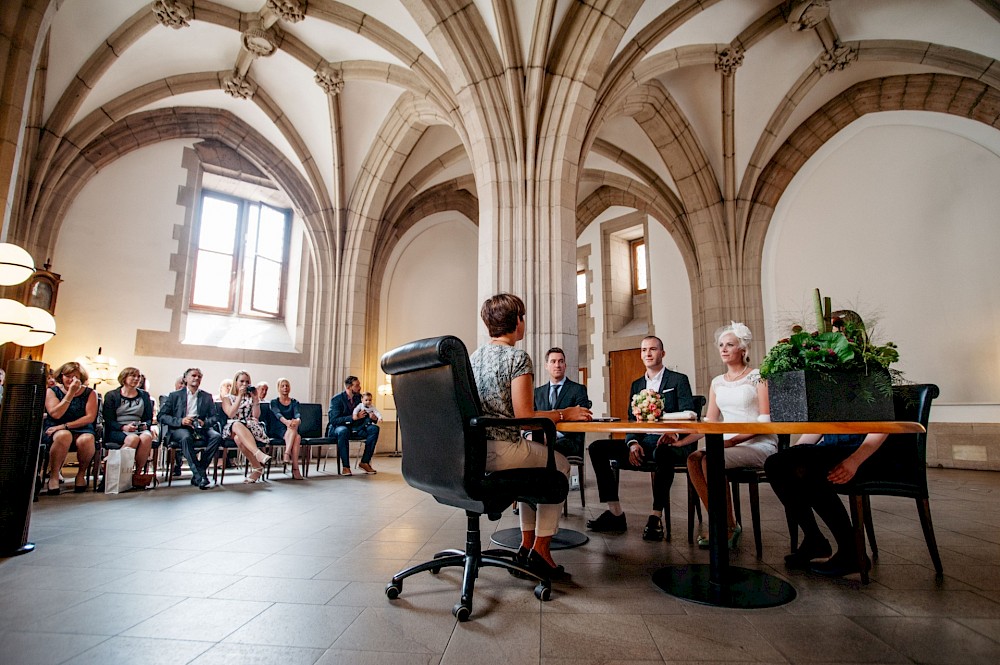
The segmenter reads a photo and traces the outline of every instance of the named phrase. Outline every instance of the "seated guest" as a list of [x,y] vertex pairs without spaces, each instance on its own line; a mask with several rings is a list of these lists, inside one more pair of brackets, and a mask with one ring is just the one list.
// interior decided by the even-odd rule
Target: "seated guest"
[[67,362],[54,373],[56,384],[46,389],[45,406],[46,415],[44,420],[42,442],[49,446],[50,471],[45,495],[58,495],[60,473],[71,445],[75,443],[79,467],[75,481],[74,492],[86,492],[86,472],[90,465],[95,451],[95,424],[98,413],[96,393],[85,385],[88,379],[87,371],[76,362]]
[[[848,513],[834,486],[844,484],[855,478],[882,477],[898,463],[888,451],[881,448],[887,434],[807,435],[802,436],[795,446],[769,457],[763,466],[774,491],[803,532],[803,540],[796,552],[785,556],[787,566],[805,568],[822,575],[837,577],[859,572],[854,530]],[[818,527],[815,516],[819,516],[829,528],[836,542],[837,550],[831,558],[832,548]],[[864,567],[870,568],[869,558],[864,556]],[[827,561],[813,563],[814,559],[830,557]]]
[[[153,405],[148,393],[138,387],[141,376],[139,370],[133,367],[125,367],[118,376],[120,387],[110,391],[105,395],[102,409],[105,429],[105,441],[135,450],[136,477],[140,475],[149,457],[152,445],[153,437],[150,430],[153,417]],[[134,477],[133,484],[140,485],[138,479]]]
[[[601,501],[609,506],[598,518],[587,522],[587,528],[593,531],[619,533],[627,530],[626,518],[619,499],[618,482],[609,462],[616,459],[621,469],[639,469],[646,459],[652,458],[656,465],[653,486],[652,510],[643,532],[643,539],[649,541],[663,541],[662,511],[667,504],[675,466],[685,464],[698,438],[697,434],[689,435],[679,440],[675,435],[658,435],[652,434],[624,440],[601,440],[593,442],[588,448]],[[631,384],[630,399],[646,388],[658,392],[664,404],[663,411],[668,413],[694,409],[689,381],[686,375],[666,369],[662,363],[665,355],[662,340],[655,336],[648,336],[641,341],[640,354],[646,369],[646,373]],[[635,421],[636,417],[629,408],[628,421]]]
[[[546,352],[545,368],[550,380],[535,389],[533,402],[535,411],[559,410],[572,406],[579,406],[589,409],[593,404],[588,396],[586,387],[567,378],[565,354],[561,348],[553,347]],[[566,456],[582,457],[585,437],[584,433],[565,434],[557,431],[557,439],[554,445],[555,450]],[[532,438],[540,441],[540,435],[535,434]]]
[[285,443],[284,462],[292,465],[291,473],[294,480],[303,480],[299,467],[299,457],[301,438],[299,431],[301,421],[300,406],[298,401],[290,397],[290,381],[285,378],[279,378],[277,384],[278,397],[270,401],[270,409],[272,416],[272,437],[283,439]]
[[377,424],[382,418],[381,414],[373,403],[373,397],[372,393],[366,391],[361,393],[362,402],[355,408],[351,416],[356,418],[360,413],[363,417],[367,416],[370,422]]
[[365,437],[365,447],[359,467],[368,474],[378,473],[370,464],[379,435],[379,427],[372,422],[365,411],[356,412],[357,407],[362,403],[360,380],[355,376],[348,376],[345,380],[345,391],[331,398],[328,416],[328,437],[336,438],[341,468],[341,475],[350,476],[349,442],[350,436]]
[[[192,472],[191,484],[205,490],[211,486],[206,470],[221,444],[222,437],[214,427],[218,422],[215,412],[215,406],[210,393],[200,390],[200,385],[203,375],[199,368],[189,368],[184,375],[184,387],[170,393],[159,414],[159,422],[169,428],[169,441],[178,445]],[[201,459],[197,460],[195,447],[203,441],[204,447]]]
[[223,397],[221,406],[228,419],[222,431],[223,438],[232,438],[249,462],[253,470],[243,482],[248,483],[256,483],[261,477],[264,471],[264,466],[271,457],[259,449],[258,442],[264,445],[269,445],[269,438],[260,420],[260,410],[259,401],[249,375],[246,371],[240,371],[234,376],[232,393]]
[[[727,372],[712,379],[705,421],[756,422],[759,416],[770,414],[766,383],[761,380],[759,370],[751,368],[749,361],[749,347],[752,335],[748,327],[741,323],[734,322],[717,332],[716,341],[722,362],[726,365]],[[726,469],[744,467],[763,468],[765,460],[777,451],[777,435],[725,434],[725,465]],[[689,456],[687,464],[690,479],[706,508],[708,501],[707,472],[707,457],[704,451],[696,451]],[[731,491],[727,482],[728,525],[729,547],[734,549],[738,543],[742,530],[734,515]],[[710,545],[707,535],[699,534],[697,542],[702,549]]]
[[[540,411],[534,409],[532,361],[528,353],[513,346],[524,338],[526,307],[519,297],[504,293],[487,299],[481,309],[481,317],[488,330],[491,342],[479,348],[469,357],[485,417],[501,418],[547,418],[555,422],[566,420],[589,420],[592,413],[585,407],[573,406],[563,409]],[[550,549],[551,538],[558,530],[562,504],[532,504],[519,501],[519,514],[522,542],[515,559],[543,577],[558,578],[566,574],[563,567],[555,565]],[[516,428],[488,428],[486,471],[495,471],[518,468],[547,467],[548,451],[544,444],[523,439]],[[554,452],[557,469],[569,478],[570,465],[563,453]]]
[[258,400],[262,402],[265,401],[269,391],[269,386],[267,382],[261,380],[256,386]]
[[233,387],[233,381],[227,378],[220,382],[219,391],[215,398],[214,402],[221,403],[226,395],[231,394]]

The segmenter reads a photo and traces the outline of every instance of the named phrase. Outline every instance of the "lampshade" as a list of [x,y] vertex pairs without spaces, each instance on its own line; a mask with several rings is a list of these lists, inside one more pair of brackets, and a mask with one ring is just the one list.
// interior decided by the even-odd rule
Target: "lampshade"
[[27,308],[20,302],[9,299],[0,299],[0,344],[12,341],[21,337],[31,330],[31,324],[28,317]]
[[33,259],[27,251],[16,245],[9,243],[0,243],[0,285],[14,285],[22,283],[29,278],[35,269]]
[[43,309],[36,307],[25,307],[31,326],[30,331],[23,336],[13,340],[17,344],[23,347],[33,347],[42,345],[49,341],[56,333],[56,323],[54,318],[50,313]]

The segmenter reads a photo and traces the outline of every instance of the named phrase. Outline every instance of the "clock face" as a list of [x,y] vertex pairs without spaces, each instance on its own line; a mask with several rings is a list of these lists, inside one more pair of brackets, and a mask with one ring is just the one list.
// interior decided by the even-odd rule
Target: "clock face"
[[49,282],[42,280],[37,280],[31,286],[28,301],[28,306],[38,307],[51,313],[51,308],[53,296],[53,289]]

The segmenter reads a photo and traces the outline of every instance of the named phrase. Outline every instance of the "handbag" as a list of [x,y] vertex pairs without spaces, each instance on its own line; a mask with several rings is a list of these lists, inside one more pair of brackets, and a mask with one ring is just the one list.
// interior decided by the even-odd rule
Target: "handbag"
[[116,494],[132,489],[132,475],[135,469],[135,449],[124,447],[118,450],[113,449],[109,451],[105,469],[105,494]]

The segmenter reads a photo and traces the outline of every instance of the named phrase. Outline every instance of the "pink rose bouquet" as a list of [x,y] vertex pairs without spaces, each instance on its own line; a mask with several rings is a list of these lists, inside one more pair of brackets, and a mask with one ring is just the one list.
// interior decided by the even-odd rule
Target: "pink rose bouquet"
[[637,421],[644,422],[652,422],[658,420],[663,414],[664,405],[662,399],[658,393],[648,388],[642,390],[633,396],[631,404],[631,410]]

